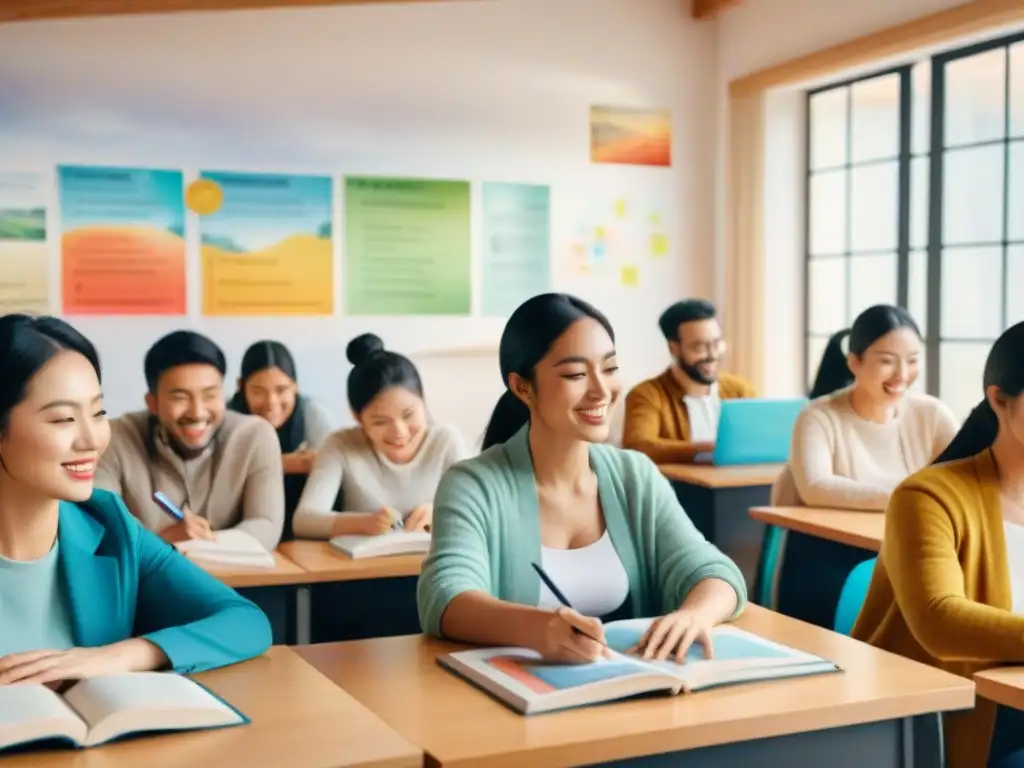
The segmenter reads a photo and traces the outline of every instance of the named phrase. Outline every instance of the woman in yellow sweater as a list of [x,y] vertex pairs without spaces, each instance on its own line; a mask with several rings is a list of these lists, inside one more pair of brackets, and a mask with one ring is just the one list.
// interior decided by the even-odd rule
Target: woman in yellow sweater
[[[1024,322],[1005,331],[991,349],[984,371],[984,397],[936,464],[911,476],[895,490],[887,507],[883,549],[853,635],[875,646],[966,676],[988,667],[1024,661],[1024,356]],[[1024,714],[996,706],[979,698],[975,710],[944,716],[948,768],[1007,768],[1024,765]]]

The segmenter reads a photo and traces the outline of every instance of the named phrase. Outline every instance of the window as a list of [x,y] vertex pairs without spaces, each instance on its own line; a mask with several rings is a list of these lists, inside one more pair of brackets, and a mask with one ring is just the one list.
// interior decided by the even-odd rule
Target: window
[[961,418],[981,399],[981,373],[990,345],[1007,326],[1024,319],[1024,293],[1019,288],[1024,278],[1024,34],[953,51],[904,67],[829,86],[808,94],[808,164],[806,348],[808,380],[813,376],[830,333],[849,325],[861,310],[873,303],[895,303],[907,307],[921,326],[925,341],[925,375],[919,385],[944,399]]

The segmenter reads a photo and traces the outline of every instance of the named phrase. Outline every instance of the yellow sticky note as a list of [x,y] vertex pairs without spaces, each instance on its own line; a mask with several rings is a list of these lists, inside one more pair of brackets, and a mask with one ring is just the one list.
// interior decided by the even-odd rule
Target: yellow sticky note
[[199,215],[212,215],[219,210],[223,202],[223,191],[219,184],[209,179],[197,179],[188,186],[185,196],[185,201],[188,208]]
[[628,211],[628,207],[625,200],[617,200],[615,204],[615,215],[619,218],[625,218]]
[[638,268],[634,265],[624,265],[621,269],[620,278],[622,285],[628,287],[636,287],[638,284]]
[[661,222],[661,215],[657,212],[649,214],[649,220],[651,224],[655,225],[659,225]]
[[668,251],[668,237],[663,233],[654,233],[651,237],[650,249],[653,256],[658,257],[667,255]]
[[604,241],[606,237],[606,230],[603,226],[599,226],[595,228],[595,239],[600,242]]

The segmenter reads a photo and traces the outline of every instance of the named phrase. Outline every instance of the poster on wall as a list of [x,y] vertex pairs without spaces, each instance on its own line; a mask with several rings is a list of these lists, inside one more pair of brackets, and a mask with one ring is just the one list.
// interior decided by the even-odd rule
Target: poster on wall
[[551,224],[550,207],[550,188],[546,185],[488,182],[482,185],[483,236],[482,263],[482,312],[489,316],[508,316],[520,304],[531,296],[551,290],[550,237]]
[[0,172],[0,314],[19,312],[41,314],[49,311],[48,249],[46,239],[47,177],[39,173]]
[[226,172],[204,172],[189,187],[185,197],[189,207],[199,218],[203,283],[203,314],[208,315],[329,315],[333,313],[333,181],[330,177]]
[[582,206],[574,228],[563,268],[564,276],[571,279],[583,277],[610,278],[627,288],[634,288],[638,286],[650,260],[663,260],[669,255],[670,244],[661,205],[628,196],[605,196],[592,199]]
[[594,105],[590,111],[591,161],[595,163],[604,163],[666,167],[671,167],[672,124],[670,111],[666,109],[648,109]]
[[57,171],[61,229],[61,276],[63,313],[71,315],[180,315],[186,313],[186,249],[184,234],[183,176],[179,171],[87,166],[60,166]]
[[471,235],[469,182],[404,178],[348,177],[345,181],[345,235],[344,282],[347,314],[372,316],[439,315],[468,315],[471,310]]

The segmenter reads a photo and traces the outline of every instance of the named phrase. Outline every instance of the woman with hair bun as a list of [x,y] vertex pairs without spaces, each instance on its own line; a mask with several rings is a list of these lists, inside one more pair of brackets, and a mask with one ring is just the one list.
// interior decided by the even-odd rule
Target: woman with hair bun
[[[347,381],[347,397],[357,426],[335,432],[325,441],[304,489],[292,525],[299,538],[329,539],[341,535],[379,535],[402,521],[405,530],[428,530],[433,514],[432,500],[443,472],[467,453],[459,433],[453,427],[431,423],[425,403],[422,382],[414,364],[405,356],[385,349],[382,339],[369,333],[354,338],[345,351],[353,367]],[[335,501],[343,484],[346,510],[334,510]]]

